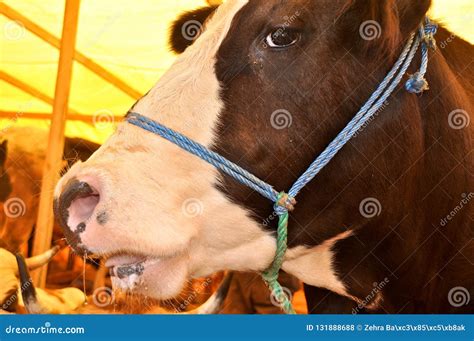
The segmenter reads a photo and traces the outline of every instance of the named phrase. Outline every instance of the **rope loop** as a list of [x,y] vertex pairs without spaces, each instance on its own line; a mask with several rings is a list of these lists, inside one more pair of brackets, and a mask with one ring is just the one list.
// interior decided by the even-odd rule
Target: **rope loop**
[[408,81],[406,82],[405,87],[408,92],[416,94],[420,94],[425,91],[429,90],[429,85],[425,77],[427,70],[429,55],[429,49],[436,51],[436,41],[434,37],[438,29],[438,25],[434,23],[428,18],[425,19],[425,24],[420,26],[419,33],[419,38],[421,42],[421,50],[422,60],[421,65],[418,71],[409,77]]

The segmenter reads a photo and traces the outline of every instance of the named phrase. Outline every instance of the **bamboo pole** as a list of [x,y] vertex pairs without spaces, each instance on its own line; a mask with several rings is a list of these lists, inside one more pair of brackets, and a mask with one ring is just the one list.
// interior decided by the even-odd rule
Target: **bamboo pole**
[[[52,117],[50,131],[48,147],[43,174],[42,185],[35,236],[33,247],[33,254],[37,255],[47,250],[51,244],[54,221],[52,209],[53,195],[54,187],[57,182],[62,163],[62,157],[64,146],[64,135],[72,74],[80,4],[80,0],[66,0],[61,44]],[[45,287],[47,268],[43,267],[35,272],[32,277],[36,284],[40,287]]]
[[[74,57],[78,62],[100,77],[110,83],[135,100],[139,99],[142,95],[142,93],[131,87],[125,82],[80,52],[75,50]],[[12,20],[20,21],[24,26],[24,27],[44,41],[56,48],[60,49],[60,40],[37,24],[23,15],[4,3],[0,2],[0,13]]]
[[[0,70],[0,79],[19,89],[48,104],[54,105],[54,99],[43,93],[39,90],[5,72]],[[76,115],[79,114],[76,110],[70,109],[69,108],[69,112]]]
[[[23,112],[1,111],[0,109],[0,119],[10,119],[14,120],[21,119],[32,119],[47,120],[51,120],[53,114],[44,112]],[[78,114],[74,114],[70,109],[67,115],[67,121],[78,121],[90,124],[97,124],[95,116],[90,115]],[[123,116],[113,115],[115,116],[107,116],[107,120],[111,122],[119,122],[123,120]]]

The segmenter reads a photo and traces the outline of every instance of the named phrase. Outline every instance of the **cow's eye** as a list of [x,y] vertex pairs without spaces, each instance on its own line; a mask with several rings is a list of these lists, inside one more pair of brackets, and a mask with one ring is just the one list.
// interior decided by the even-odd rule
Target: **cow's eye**
[[300,33],[292,30],[283,28],[279,28],[268,34],[265,40],[266,44],[271,48],[286,48],[291,46],[297,43],[300,38]]

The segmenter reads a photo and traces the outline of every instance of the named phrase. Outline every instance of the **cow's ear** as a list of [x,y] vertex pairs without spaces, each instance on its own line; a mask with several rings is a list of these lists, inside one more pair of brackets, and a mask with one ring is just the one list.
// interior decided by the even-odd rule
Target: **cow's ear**
[[203,30],[206,20],[214,13],[218,6],[213,4],[212,6],[204,7],[191,11],[183,13],[180,17],[173,22],[170,31],[169,43],[171,48],[174,52],[179,54],[183,52],[199,37]]
[[0,166],[3,166],[6,160],[8,147],[8,141],[6,140],[2,142],[1,141],[0,148]]
[[431,0],[350,0],[344,9],[340,18],[343,40],[352,47],[356,45],[372,53],[376,50],[384,52],[384,54],[398,53],[396,49],[402,39],[404,39],[419,26],[426,14],[431,4]]
[[398,13],[400,25],[400,30],[403,36],[407,35],[411,32],[415,31],[420,24],[426,16],[432,2],[431,0],[396,0],[396,6]]

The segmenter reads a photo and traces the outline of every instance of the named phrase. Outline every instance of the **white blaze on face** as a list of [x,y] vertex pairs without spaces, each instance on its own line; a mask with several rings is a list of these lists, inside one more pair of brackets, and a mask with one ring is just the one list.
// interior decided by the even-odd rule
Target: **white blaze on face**
[[[241,207],[233,203],[218,190],[219,175],[216,169],[160,137],[127,123],[122,123],[115,134],[87,162],[75,165],[59,183],[56,192],[56,198],[62,191],[64,186],[71,177],[86,182],[96,189],[100,196],[100,200],[80,237],[82,246],[93,252],[104,255],[125,251],[133,255],[146,267],[140,278],[140,290],[151,296],[166,298],[176,295],[189,277],[197,277],[228,268],[240,270],[263,270],[271,263],[275,250],[274,238],[249,217],[249,213]],[[168,127],[176,130],[209,148],[214,141],[214,134],[223,105],[219,95],[220,85],[215,72],[216,55],[231,26],[234,17],[247,1],[228,1],[219,8],[207,25],[204,33],[186,50],[152,90],[133,107],[134,111],[158,121]],[[108,218],[100,225],[96,218],[101,213]],[[140,259],[140,255],[147,255],[146,260]],[[122,280],[121,284],[136,282]]]

